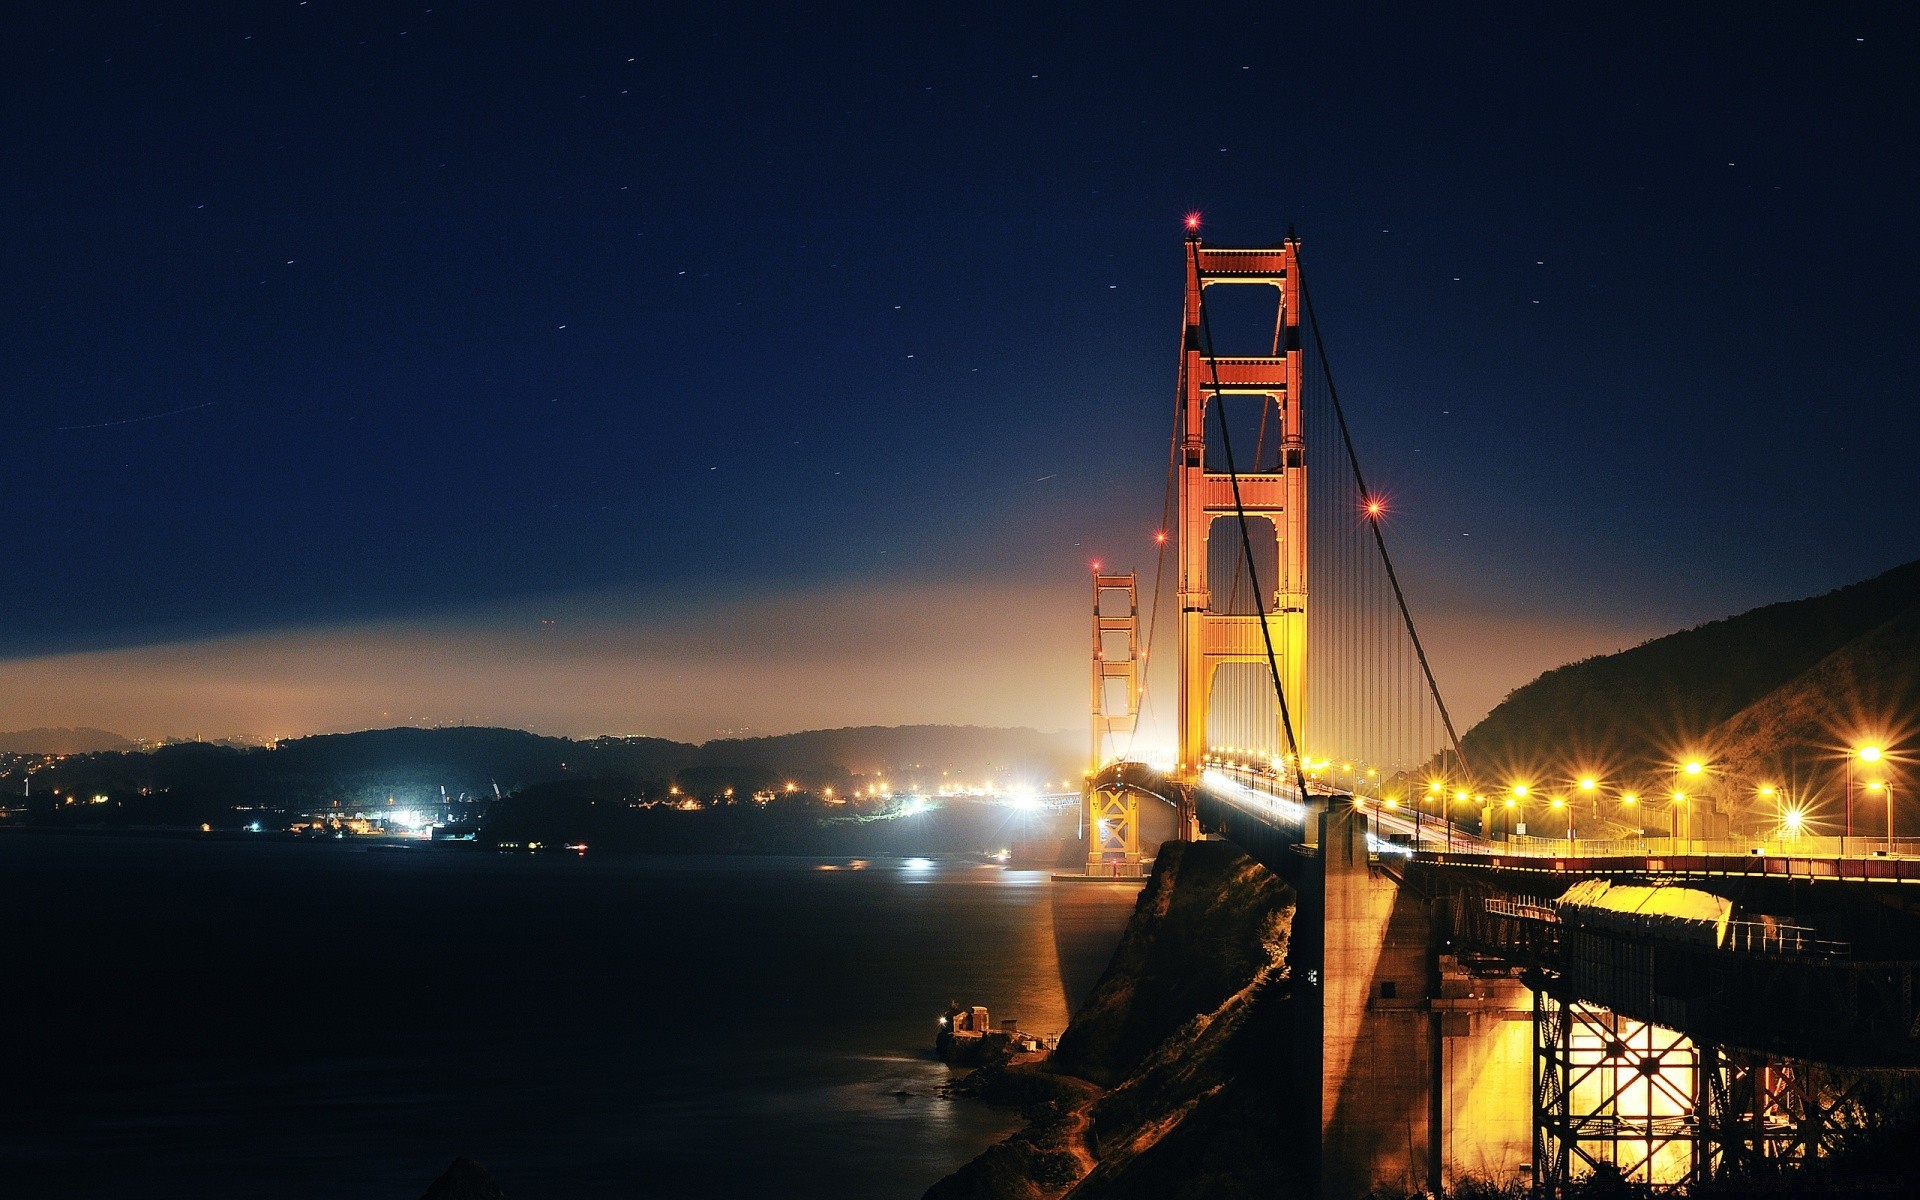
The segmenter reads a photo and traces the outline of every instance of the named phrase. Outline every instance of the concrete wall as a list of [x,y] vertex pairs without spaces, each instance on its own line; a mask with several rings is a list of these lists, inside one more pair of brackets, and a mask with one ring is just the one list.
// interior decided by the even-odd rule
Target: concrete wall
[[1441,1112],[1442,1142],[1440,1155],[1444,1184],[1450,1188],[1463,1179],[1505,1181],[1520,1178],[1531,1171],[1532,1090],[1533,1084],[1531,992],[1515,979],[1475,977],[1466,972],[1452,955],[1440,958],[1441,998],[1437,1002],[1443,1035]]
[[1301,916],[1296,923],[1296,995],[1301,1002],[1301,1062],[1318,1084],[1321,1133],[1319,1152],[1320,1195],[1327,1200],[1351,1200],[1373,1190],[1412,1192],[1430,1187],[1435,1172],[1448,1182],[1468,1176],[1507,1181],[1531,1164],[1532,1055],[1529,993],[1514,980],[1471,978],[1455,960],[1440,958],[1432,902],[1401,887],[1394,875],[1367,860],[1365,816],[1338,803],[1319,817],[1320,862],[1303,880]]

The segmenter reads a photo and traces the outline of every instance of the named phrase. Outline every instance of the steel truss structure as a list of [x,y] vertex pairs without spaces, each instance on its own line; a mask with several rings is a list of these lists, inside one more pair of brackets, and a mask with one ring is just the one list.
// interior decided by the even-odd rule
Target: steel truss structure
[[1575,1179],[1597,1172],[1614,1172],[1626,1183],[1651,1191],[1680,1191],[1708,1179],[1768,1176],[1834,1153],[1853,1136],[1878,1126],[1876,1075],[1697,1043],[1683,1034],[1540,989],[1534,991],[1534,1175],[1537,1194],[1556,1197]]

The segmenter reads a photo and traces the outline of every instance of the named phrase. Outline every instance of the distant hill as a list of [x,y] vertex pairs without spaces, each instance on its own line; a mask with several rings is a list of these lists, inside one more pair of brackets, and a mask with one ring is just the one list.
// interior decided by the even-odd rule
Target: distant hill
[[1772,605],[1656,639],[1630,649],[1556,668],[1515,691],[1462,739],[1478,774],[1488,779],[1533,778],[1545,783],[1580,769],[1623,781],[1668,779],[1676,759],[1696,754],[1715,763],[1722,799],[1736,814],[1751,807],[1752,785],[1762,781],[1784,784],[1798,797],[1812,798],[1836,778],[1846,745],[1869,733],[1895,744],[1920,732],[1920,561],[1820,596]]
[[0,753],[37,754],[77,754],[104,751],[132,750],[137,746],[135,742],[112,732],[88,727],[61,728],[38,728],[0,733]]
[[[938,726],[852,728],[694,744],[645,737],[557,738],[516,730],[479,727],[424,729],[407,727],[281,740],[274,748],[178,743],[141,751],[120,738],[121,748],[78,753],[33,775],[31,792],[51,809],[55,796],[108,798],[109,808],[82,807],[44,816],[63,821],[168,824],[218,823],[244,812],[243,825],[267,813],[392,804],[401,807],[434,802],[444,787],[448,797],[480,799],[562,781],[601,781],[639,793],[665,793],[671,784],[696,795],[783,789],[791,781],[804,791],[845,790],[862,781],[935,790],[944,782],[1040,783],[1078,778],[1078,740],[1031,730]],[[26,768],[0,769],[0,793],[26,794]]]

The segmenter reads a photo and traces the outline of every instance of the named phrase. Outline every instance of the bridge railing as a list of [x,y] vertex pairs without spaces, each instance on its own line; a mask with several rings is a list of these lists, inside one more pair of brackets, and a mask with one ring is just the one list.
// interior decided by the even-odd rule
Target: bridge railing
[[1815,936],[1817,931],[1810,928],[1765,921],[1741,920],[1728,922],[1722,948],[1741,952],[1843,958],[1851,956],[1852,948],[1848,942],[1821,939]]
[[[1718,949],[1744,953],[1841,958],[1852,957],[1851,943],[1818,938],[1816,929],[1768,920],[1741,919],[1727,922]],[[1553,905],[1518,898],[1488,897],[1481,902],[1485,912],[1491,916],[1555,926],[1562,924],[1562,917]]]
[[1508,838],[1495,837],[1487,843],[1492,853],[1533,857],[1578,858],[1629,856],[1675,856],[1694,855],[1799,858],[1882,858],[1920,857],[1920,839],[1872,837],[1740,837],[1719,839],[1659,837],[1592,839],[1549,838],[1519,835]]

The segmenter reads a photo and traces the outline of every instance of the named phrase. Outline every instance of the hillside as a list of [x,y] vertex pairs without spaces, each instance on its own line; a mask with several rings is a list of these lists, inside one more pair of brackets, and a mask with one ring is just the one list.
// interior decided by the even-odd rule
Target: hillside
[[[664,792],[673,784],[693,795],[780,790],[790,781],[807,790],[845,790],[879,780],[932,792],[945,783],[1038,783],[1078,777],[1077,744],[1067,737],[1022,729],[913,726],[841,729],[695,745],[648,737],[605,737],[581,741],[495,728],[390,729],[286,739],[271,748],[179,743],[144,751],[131,749],[77,753],[49,766],[20,761],[0,769],[0,794],[24,795],[29,771],[41,811],[29,818],[88,823],[248,825],[268,813],[393,803],[397,807],[436,803],[440,796],[484,798],[562,781],[603,781],[637,793]],[[109,797],[106,807],[55,805],[56,795]]]
[[1850,741],[1871,734],[1895,744],[1920,716],[1920,561],[1820,596],[1772,605],[1656,639],[1628,650],[1562,666],[1517,689],[1464,737],[1465,748],[1479,775],[1488,780],[1541,779],[1588,769],[1618,780],[1659,780],[1683,757],[1699,755],[1715,764],[1724,805],[1737,812],[1751,807],[1753,782],[1776,781],[1807,797],[1832,784],[1840,752]]
[[0,754],[72,754],[134,749],[134,742],[115,733],[90,727],[70,728],[39,728],[0,732]]

